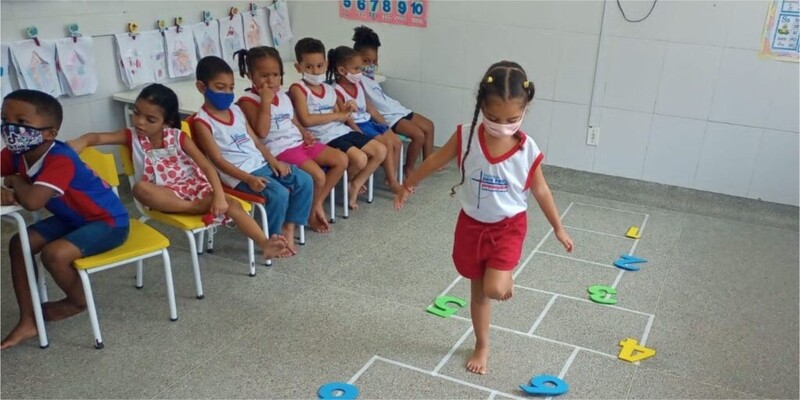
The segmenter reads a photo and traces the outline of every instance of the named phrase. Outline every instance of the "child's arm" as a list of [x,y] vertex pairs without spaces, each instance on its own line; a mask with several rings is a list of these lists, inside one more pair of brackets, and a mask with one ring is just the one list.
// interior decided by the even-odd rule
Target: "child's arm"
[[[13,191],[13,196],[17,203],[28,211],[34,211],[42,209],[51,198],[59,194],[49,183],[47,185],[41,184],[31,184],[21,175],[10,175],[4,178],[4,185]],[[75,166],[70,167],[64,164],[64,168],[58,168],[70,176],[67,181],[71,178]]]
[[248,124],[247,127],[247,132],[251,137],[256,147],[262,155],[276,175],[282,177],[290,174],[291,170],[289,165],[278,160],[269,150],[266,146],[257,139],[255,134],[252,129]]
[[398,209],[402,208],[407,198],[411,193],[411,187],[415,187],[423,180],[435,171],[445,166],[450,161],[458,156],[459,149],[458,132],[455,132],[444,146],[432,154],[429,158],[424,161],[420,167],[412,172],[407,178],[403,185],[404,189],[395,196],[395,207]]
[[256,135],[261,139],[266,138],[270,130],[271,124],[271,108],[273,99],[277,94],[269,89],[265,83],[259,90],[261,100],[261,104],[257,105],[251,101],[241,101],[238,103],[246,117],[249,124],[253,129]]
[[217,171],[211,163],[203,154],[190,138],[183,133],[181,133],[182,140],[181,145],[182,150],[196,163],[206,176],[213,190],[214,199],[212,203],[210,212],[215,215],[220,215],[226,213],[228,208],[227,201]]
[[374,120],[381,124],[388,126],[389,125],[386,121],[382,114],[380,114],[369,99],[370,98],[366,98],[366,105],[367,111],[371,116]]
[[564,228],[560,218],[550,189],[544,177],[540,166],[535,169],[532,184],[530,189],[531,193],[538,203],[546,218],[553,228],[557,238],[568,252],[572,252],[574,244],[571,238]]
[[4,188],[0,188],[0,205],[13,205],[17,204],[17,202],[14,196],[14,192],[10,190],[3,187]]
[[263,178],[254,176],[238,168],[226,160],[222,155],[208,127],[204,124],[200,122],[194,122],[192,127],[193,137],[204,151],[211,163],[223,172],[247,184],[250,189],[256,192],[261,192],[266,186],[267,181]]
[[300,124],[295,115],[292,119],[293,124],[295,125],[301,134],[305,145],[309,146],[318,141],[305,127]]
[[[345,121],[342,121],[352,130],[350,131],[358,132],[363,134],[362,130],[358,126],[354,121],[350,113],[346,111],[347,113],[347,117]],[[337,96],[337,102],[334,107],[335,112],[340,112],[340,110],[344,110],[353,109],[354,105],[352,106],[345,103],[339,98]]]
[[298,119],[303,126],[315,126],[324,124],[329,122],[336,121],[345,122],[350,115],[346,113],[337,112],[325,114],[311,114],[308,112],[306,95],[300,87],[296,86],[292,86],[289,91],[289,95],[291,99]]
[[122,145],[127,143],[126,129],[122,129],[114,132],[97,132],[87,133],[75,139],[66,142],[76,153],[80,153],[85,147],[90,146],[117,144]]

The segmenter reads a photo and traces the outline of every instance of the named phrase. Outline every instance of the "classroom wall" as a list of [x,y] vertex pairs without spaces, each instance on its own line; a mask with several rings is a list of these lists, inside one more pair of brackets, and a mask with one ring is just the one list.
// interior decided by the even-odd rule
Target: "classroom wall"
[[[606,2],[597,1],[432,1],[428,8],[428,28],[410,28],[377,23],[369,25],[381,35],[380,73],[389,76],[385,90],[412,108],[432,118],[437,126],[437,146],[445,143],[456,124],[472,119],[475,87],[486,68],[494,61],[508,58],[522,63],[537,86],[536,99],[523,127],[546,153],[546,164],[686,187],[798,206],[798,64],[761,59],[757,55],[769,1],[659,1],[649,19],[635,25],[624,21],[614,0]],[[289,4],[296,37],[313,36],[322,39],[327,46],[351,45],[352,28],[361,22],[338,18],[338,1],[296,1]],[[650,1],[621,1],[630,18],[642,17],[650,7]],[[599,146],[585,145],[591,104],[591,124],[600,128]]]

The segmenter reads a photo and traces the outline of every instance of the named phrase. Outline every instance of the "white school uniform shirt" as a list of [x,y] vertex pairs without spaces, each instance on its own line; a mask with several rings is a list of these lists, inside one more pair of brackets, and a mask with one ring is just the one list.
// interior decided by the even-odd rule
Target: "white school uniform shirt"
[[[468,156],[463,160],[465,179],[458,196],[465,213],[476,220],[487,223],[494,223],[527,210],[528,191],[532,183],[534,172],[543,159],[543,154],[533,140],[521,131],[516,132],[521,141],[505,154],[495,157],[490,156],[485,144],[485,134],[482,122],[474,132]],[[458,159],[460,168],[467,147],[470,129],[470,124],[458,125],[457,132],[459,154]]]
[[[306,94],[307,109],[309,114],[329,114],[335,112],[336,96],[335,91],[333,87],[325,83],[322,84],[322,94],[318,96],[317,94],[313,93],[306,82],[301,80],[291,86],[297,86]],[[326,144],[333,140],[350,132],[350,127],[340,121],[332,121],[327,123],[319,125],[306,127],[321,143]]]
[[[279,91],[272,100],[271,111],[271,123],[269,131],[266,138],[261,139],[273,155],[277,156],[286,150],[303,144],[302,135],[297,126],[293,123],[294,111],[291,101],[288,96],[284,91]],[[260,107],[261,103],[261,96],[253,89],[247,91],[236,103],[240,105],[243,102],[251,102]]]
[[364,77],[361,81],[365,90],[367,97],[372,103],[376,109],[384,118],[390,127],[394,126],[400,119],[413,112],[404,106],[398,101],[385,94],[379,83],[373,79]]
[[[195,115],[193,120],[204,124],[211,132],[214,140],[225,160],[244,172],[251,173],[265,166],[266,161],[261,153],[257,148],[252,138],[248,133],[246,118],[238,105],[233,104],[228,111],[230,122],[221,121],[206,111],[205,105]],[[235,187],[242,181],[224,173],[217,167],[222,182],[231,187]]]
[[337,95],[343,102],[347,103],[348,101],[355,100],[357,106],[357,110],[351,114],[356,125],[371,120],[371,116],[367,111],[365,89],[360,83],[354,85],[355,89],[354,93],[350,92],[342,86],[337,83],[335,87]]

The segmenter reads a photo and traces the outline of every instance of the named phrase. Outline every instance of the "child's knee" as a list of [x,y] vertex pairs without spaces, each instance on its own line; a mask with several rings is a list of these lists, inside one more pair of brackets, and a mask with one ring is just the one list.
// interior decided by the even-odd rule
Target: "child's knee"
[[336,154],[333,158],[333,166],[336,167],[342,167],[346,168],[347,167],[349,162],[348,157],[346,154],[338,150]]
[[52,271],[56,267],[65,265],[69,266],[76,259],[80,257],[80,254],[75,253],[74,249],[70,248],[59,243],[50,243],[43,248],[40,255],[41,260],[43,264],[48,271]]
[[368,161],[367,155],[362,151],[352,150],[348,152],[350,166],[354,167],[359,170],[365,168]]
[[315,169],[317,170],[310,171],[306,171],[311,177],[314,184],[320,186],[325,184],[326,180],[326,176],[324,172],[319,168]]
[[380,160],[384,160],[387,154],[387,147],[383,144],[379,142],[375,141],[373,141],[374,145],[372,149],[371,149],[373,153],[373,157],[374,157]]

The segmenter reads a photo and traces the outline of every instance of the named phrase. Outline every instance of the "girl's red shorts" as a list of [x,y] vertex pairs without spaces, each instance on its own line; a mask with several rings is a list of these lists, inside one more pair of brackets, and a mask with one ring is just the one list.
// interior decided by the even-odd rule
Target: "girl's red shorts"
[[487,267],[504,271],[511,271],[517,266],[521,257],[523,245],[527,230],[527,216],[525,211],[494,223],[486,223],[478,221],[470,217],[462,210],[459,215],[455,231],[455,237],[452,257],[457,270],[464,277],[470,279],[477,279],[482,278]]

